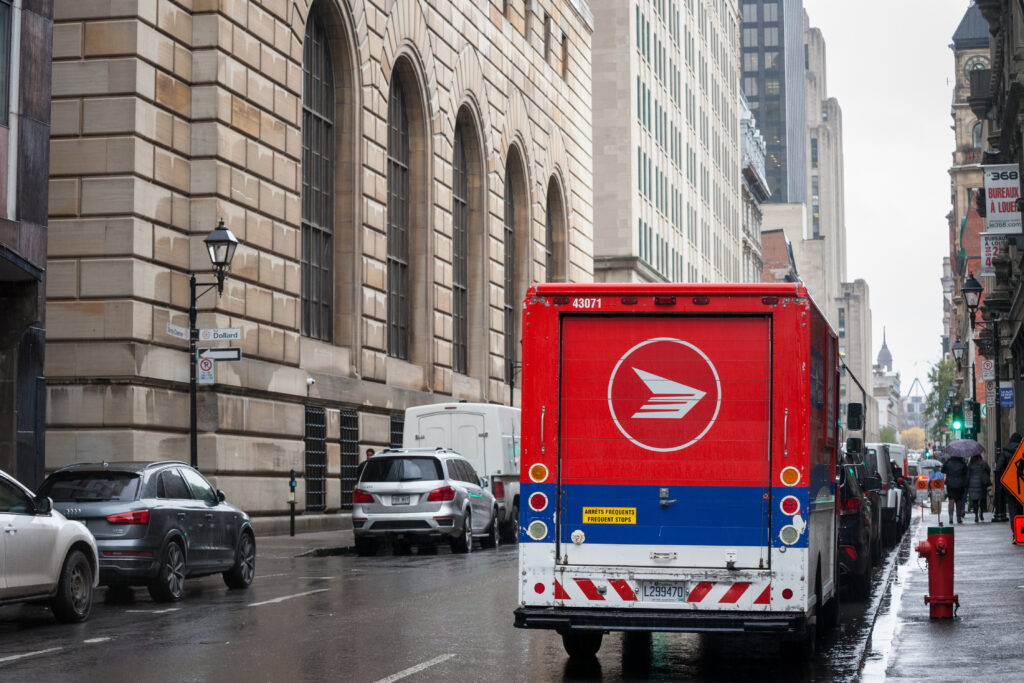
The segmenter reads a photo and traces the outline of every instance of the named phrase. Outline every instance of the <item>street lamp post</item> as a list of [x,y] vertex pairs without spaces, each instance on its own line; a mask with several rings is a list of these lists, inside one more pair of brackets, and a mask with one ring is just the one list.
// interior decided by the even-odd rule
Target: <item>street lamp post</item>
[[[190,273],[189,340],[190,384],[190,465],[198,468],[197,413],[197,343],[198,339],[197,318],[197,298],[216,287],[219,295],[222,293],[225,279],[239,241],[226,226],[221,218],[218,225],[204,240],[214,271],[216,281],[198,283],[195,273]],[[206,286],[204,290],[196,292],[199,285]]]
[[[992,337],[992,351],[995,374],[995,408],[993,412],[994,426],[993,457],[997,459],[1001,448],[1001,439],[1000,376],[999,322],[1001,317],[999,311],[992,310],[990,317],[990,326]],[[976,321],[975,314],[980,302],[983,287],[970,272],[969,277],[960,288],[970,313],[971,329],[975,328]],[[1000,485],[996,484],[993,521],[1006,521],[1007,517],[1005,513],[1005,498]],[[1002,473],[996,472],[997,481]]]

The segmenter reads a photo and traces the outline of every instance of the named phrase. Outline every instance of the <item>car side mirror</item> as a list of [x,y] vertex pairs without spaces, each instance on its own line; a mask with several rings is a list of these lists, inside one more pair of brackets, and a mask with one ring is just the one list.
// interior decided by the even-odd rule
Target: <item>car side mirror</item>
[[880,489],[882,485],[880,477],[876,476],[867,476],[864,480],[864,488],[874,490]]
[[487,488],[488,486],[488,482],[486,478],[484,477],[480,477],[479,484],[482,488]]
[[53,504],[52,499],[46,496],[37,496],[34,500],[34,510],[36,515],[46,515],[51,513],[53,509]]
[[224,492],[222,490],[218,489],[217,491],[217,495],[218,501],[222,503],[226,501],[226,496]]
[[862,403],[852,402],[847,405],[847,428],[852,431],[858,431],[863,429],[864,407]]

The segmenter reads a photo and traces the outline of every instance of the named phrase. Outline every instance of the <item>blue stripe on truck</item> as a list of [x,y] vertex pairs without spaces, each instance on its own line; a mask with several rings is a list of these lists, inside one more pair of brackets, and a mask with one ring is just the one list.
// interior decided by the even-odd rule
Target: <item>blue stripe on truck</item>
[[[569,536],[574,529],[583,529],[588,543],[694,545],[761,546],[769,545],[769,489],[752,487],[725,487],[669,486],[667,500],[674,502],[661,506],[660,486],[566,485],[563,489],[565,511],[561,528],[562,542],[569,542]],[[606,508],[636,508],[636,524],[583,524],[583,507]]]

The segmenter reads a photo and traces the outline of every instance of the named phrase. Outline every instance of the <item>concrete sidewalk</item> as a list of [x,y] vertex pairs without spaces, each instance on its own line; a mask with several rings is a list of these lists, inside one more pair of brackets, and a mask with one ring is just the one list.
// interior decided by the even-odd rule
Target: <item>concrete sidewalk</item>
[[354,545],[354,537],[350,522],[345,528],[333,530],[305,532],[297,532],[294,537],[287,535],[258,535],[256,540],[258,555],[267,555],[293,557],[312,553],[319,550],[330,553],[337,553]]
[[[955,593],[959,596],[960,607],[953,620],[931,620],[923,598],[928,592],[928,575],[926,563],[914,549],[926,537],[929,526],[936,526],[936,515],[926,514],[910,546],[910,555],[901,566],[892,596],[895,624],[884,667],[884,678],[891,681],[900,679],[940,681],[1024,680],[1024,575],[1024,548],[1012,544],[1010,523],[974,522],[972,514],[954,528]],[[873,644],[877,648],[883,647],[882,636]]]

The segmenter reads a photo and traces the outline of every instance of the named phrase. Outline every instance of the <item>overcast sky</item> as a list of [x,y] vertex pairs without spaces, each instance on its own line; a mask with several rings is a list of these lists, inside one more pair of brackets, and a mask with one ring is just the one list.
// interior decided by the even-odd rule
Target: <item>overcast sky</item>
[[836,97],[843,112],[848,279],[864,278],[869,283],[873,324],[873,359],[881,348],[883,325],[905,395],[916,376],[926,383],[928,367],[941,357],[942,312],[941,261],[948,253],[947,213],[951,210],[949,168],[955,143],[951,126],[953,58],[950,46],[953,34],[968,6],[967,0],[803,0],[811,26],[821,29],[826,45],[827,88],[829,96]]

